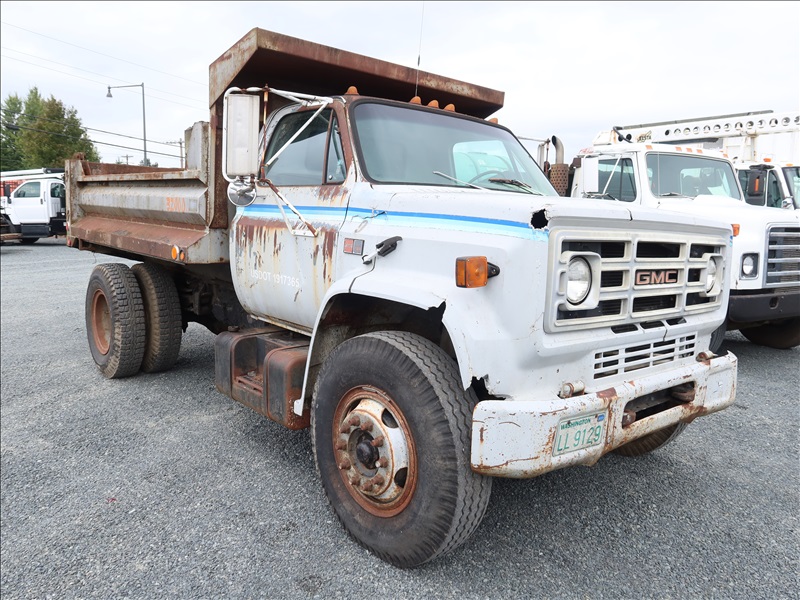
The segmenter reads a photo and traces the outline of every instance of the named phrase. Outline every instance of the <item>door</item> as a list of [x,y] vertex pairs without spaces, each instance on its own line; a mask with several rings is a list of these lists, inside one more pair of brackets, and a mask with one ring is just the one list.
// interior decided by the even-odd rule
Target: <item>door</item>
[[237,208],[231,244],[231,261],[234,284],[241,303],[249,313],[302,332],[311,332],[326,291],[334,279],[333,256],[339,229],[344,221],[348,197],[345,185],[346,166],[343,145],[335,112],[329,108],[315,115],[316,108],[300,110],[295,106],[278,112],[269,123],[266,159],[262,174],[272,185],[260,185],[258,197],[250,206]]
[[30,181],[24,183],[12,192],[11,205],[13,208],[13,213],[19,224],[46,224],[49,222],[48,207],[45,201],[43,192],[48,189],[48,182],[44,181]]

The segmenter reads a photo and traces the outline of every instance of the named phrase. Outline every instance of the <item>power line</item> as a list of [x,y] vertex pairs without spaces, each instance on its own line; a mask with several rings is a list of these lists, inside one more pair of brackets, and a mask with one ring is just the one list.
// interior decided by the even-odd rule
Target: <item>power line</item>
[[[138,148],[129,147],[105,142],[101,142],[88,138],[78,137],[60,133],[47,131],[20,125],[12,125],[9,127],[10,124],[4,123],[5,126],[13,130],[14,128],[23,130],[32,131],[79,141],[85,140],[95,144],[110,146],[118,148],[140,152]],[[152,152],[152,154],[157,154],[161,156],[180,159],[180,156],[159,152]]]
[[[91,79],[70,73],[66,73],[61,70],[48,67],[13,57],[7,56],[5,58],[17,61],[44,69],[57,72],[64,75],[81,79],[102,85],[104,88],[107,87],[107,83]],[[190,108],[196,109],[196,106],[190,106],[180,102],[177,102],[164,98],[147,94],[147,97],[157,99],[161,101],[168,102]]]
[[[127,83],[125,81],[115,77],[110,77],[101,73],[91,71],[56,61],[32,54],[24,52],[11,48],[0,45],[0,49],[8,51],[14,52],[40,60],[63,66],[68,68],[103,77],[107,80],[112,80]],[[192,101],[197,101],[196,99],[184,96],[167,91],[148,86],[148,89],[180,98]],[[14,57],[6,55],[6,58],[23,62],[27,62]],[[26,63],[43,68],[48,68],[41,65],[36,65],[36,63]]]
[[[49,119],[35,115],[33,115],[26,113],[16,113],[10,110],[11,109],[0,108],[0,111],[11,114],[15,117],[24,116],[31,117],[36,120],[53,123],[64,123],[64,120]],[[143,138],[139,138],[135,136],[126,135],[99,129],[87,127],[80,125],[81,128],[88,131],[93,131],[106,134],[142,141]],[[157,143],[161,145],[173,145],[175,142],[159,142],[148,139],[148,143]]]
[[104,52],[100,52],[79,46],[75,44],[61,40],[15,25],[2,21],[0,21],[4,25],[12,27],[49,39],[78,48],[90,52],[109,58],[123,62],[169,76],[199,85],[207,86],[207,84],[198,82],[179,76],[173,74],[135,63],[134,62],[112,56]]

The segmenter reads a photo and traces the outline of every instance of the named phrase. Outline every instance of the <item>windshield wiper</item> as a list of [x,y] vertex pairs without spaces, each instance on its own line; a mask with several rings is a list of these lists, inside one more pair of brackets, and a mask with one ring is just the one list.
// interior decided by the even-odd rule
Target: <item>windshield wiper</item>
[[587,192],[584,197],[595,199],[606,199],[617,200],[619,199],[609,193],[605,192]]
[[487,180],[490,182],[506,184],[515,186],[520,188],[531,194],[543,196],[544,194],[535,190],[528,184],[519,180],[514,179],[500,178],[491,178]]
[[472,183],[466,181],[460,180],[452,176],[442,172],[438,171],[433,171],[433,174],[438,175],[445,178],[457,183],[461,184],[477,189],[486,190],[487,188],[482,187]]
[[659,193],[658,197],[693,197],[691,196],[674,192],[668,192],[660,194]]

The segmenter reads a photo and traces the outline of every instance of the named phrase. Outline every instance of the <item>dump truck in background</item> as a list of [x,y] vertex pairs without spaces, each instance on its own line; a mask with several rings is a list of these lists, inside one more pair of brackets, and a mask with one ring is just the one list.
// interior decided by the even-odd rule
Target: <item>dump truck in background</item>
[[732,224],[732,260],[728,274],[730,293],[727,320],[714,335],[711,346],[713,352],[719,352],[727,331],[739,331],[752,343],[785,350],[800,345],[800,212],[745,202],[734,164],[726,155],[712,150],[646,141],[630,141],[628,128],[615,128],[598,135],[593,146],[581,150],[573,163],[570,175],[570,196],[652,207],[661,211],[679,212],[688,216],[719,216]]
[[215,333],[216,389],[291,430],[310,429],[316,466],[332,510],[351,537],[382,559],[401,568],[414,567],[448,553],[465,542],[480,524],[488,505],[494,477],[529,478],[563,467],[595,464],[605,453],[640,456],[672,442],[692,420],[725,408],[735,400],[737,357],[709,352],[711,336],[725,319],[731,227],[720,221],[631,206],[560,198],[514,134],[489,118],[504,104],[501,92],[254,28],[210,66],[210,122],[195,123],[186,133],[187,169],[132,171],[124,165],[89,163],[78,157],[66,163],[69,246],[135,261],[97,265],[89,280],[85,303],[88,346],[102,375],[115,378],[168,370],[179,358],[182,331],[193,321]]

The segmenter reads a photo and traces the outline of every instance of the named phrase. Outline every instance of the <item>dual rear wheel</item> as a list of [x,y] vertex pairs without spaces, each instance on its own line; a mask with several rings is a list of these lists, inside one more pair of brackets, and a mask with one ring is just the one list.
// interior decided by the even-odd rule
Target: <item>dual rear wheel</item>
[[90,277],[86,295],[85,316],[89,347],[94,361],[104,376],[110,379],[132,376],[140,371],[151,373],[169,369],[178,361],[182,332],[181,306],[174,282],[165,269],[150,263],[137,264],[132,268],[120,263],[109,263],[96,266]]

